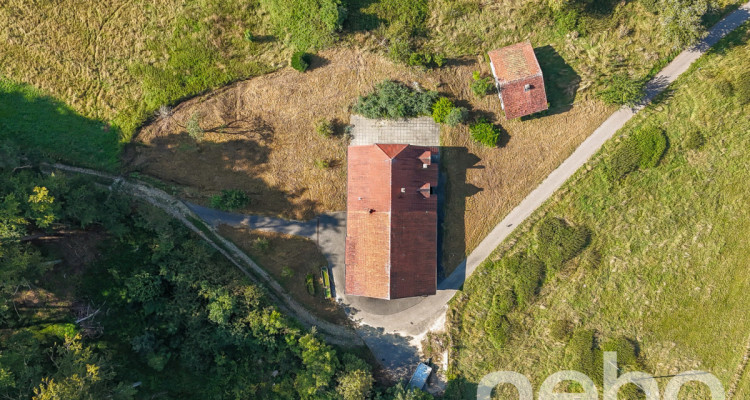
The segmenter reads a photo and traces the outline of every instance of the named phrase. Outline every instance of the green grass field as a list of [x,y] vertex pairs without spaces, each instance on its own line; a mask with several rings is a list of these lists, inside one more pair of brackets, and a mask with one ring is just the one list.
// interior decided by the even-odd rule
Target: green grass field
[[143,1],[111,0],[94,7],[89,3],[65,0],[53,3],[30,3],[20,0],[11,0],[3,4],[0,13],[0,75],[17,82],[30,84],[69,104],[71,108],[85,117],[109,122],[120,131],[120,140],[127,142],[141,125],[162,106],[173,105],[183,99],[237,80],[265,73],[284,57],[284,46],[269,33],[266,18],[259,9],[258,1],[217,1],[186,2],[173,0]]
[[84,166],[112,171],[116,170],[119,165],[119,155],[120,147],[117,129],[106,122],[90,119],[82,116],[60,101],[53,98],[30,86],[16,83],[0,78],[0,141],[12,143],[24,149],[32,149],[51,159],[62,160]]
[[[750,77],[747,61],[750,57],[750,24],[743,25],[698,62],[665,95],[626,125],[586,168],[578,174],[477,271],[450,307],[448,327],[452,341],[449,374],[454,380],[448,396],[474,396],[475,384],[484,374],[497,370],[514,370],[530,377],[535,389],[547,375],[565,368],[582,368],[565,355],[571,330],[592,329],[599,344],[622,337],[636,343],[644,370],[659,377],[693,369],[708,370],[717,376],[727,388],[737,384],[737,399],[749,396],[749,372],[739,370],[750,336],[750,274],[746,263],[750,253],[750,134],[750,100],[747,96]],[[542,216],[560,217],[577,226],[587,226],[592,234],[586,250],[556,273],[549,274],[533,302],[508,313],[510,332],[506,343],[498,347],[491,342],[493,331],[484,324],[493,309],[493,298],[502,288],[507,274],[502,260],[514,252],[539,246],[534,233]],[[606,176],[614,155],[634,133],[648,126],[664,129],[668,138],[668,148],[658,166],[635,171],[614,182]],[[706,398],[699,386],[690,385],[681,392],[681,399]],[[570,331],[561,333],[560,321],[570,324]],[[695,140],[694,131],[700,132],[706,143]],[[662,389],[667,380],[660,379]]]

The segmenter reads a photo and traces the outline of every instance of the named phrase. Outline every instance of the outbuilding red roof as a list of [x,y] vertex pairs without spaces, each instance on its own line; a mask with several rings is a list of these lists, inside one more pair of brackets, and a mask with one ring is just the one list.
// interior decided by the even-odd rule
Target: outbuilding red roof
[[347,294],[385,299],[392,299],[432,294],[436,293],[437,273],[437,197],[432,194],[438,183],[437,148],[396,144],[377,144],[361,146],[351,146],[348,150],[348,183],[346,257],[346,281],[345,290]]
[[512,119],[542,111],[548,108],[542,72],[530,42],[526,41],[489,52],[491,67],[507,119]]

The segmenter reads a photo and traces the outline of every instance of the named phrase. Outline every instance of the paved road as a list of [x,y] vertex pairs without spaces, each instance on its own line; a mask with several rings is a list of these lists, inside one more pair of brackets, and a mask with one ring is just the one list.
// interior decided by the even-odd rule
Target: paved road
[[[358,332],[382,363],[393,371],[399,370],[402,376],[412,368],[416,359],[417,344],[426,332],[433,329],[442,329],[448,302],[479,265],[527,218],[538,208],[601,148],[627,122],[687,69],[696,60],[720,39],[750,18],[750,1],[712,27],[705,39],[681,53],[646,85],[646,98],[635,108],[624,107],[615,112],[599,127],[554,171],[517,206],[507,215],[455,270],[451,275],[438,284],[438,292],[434,296],[386,301],[357,297],[347,297],[342,291],[336,291],[336,298],[344,304],[352,317],[362,323]],[[335,283],[344,283],[344,257],[345,213],[326,214],[320,217],[327,223],[319,225],[317,220],[306,222],[293,222],[257,216],[238,216],[190,205],[192,210],[211,223],[221,222],[305,236],[317,241],[331,264]]]

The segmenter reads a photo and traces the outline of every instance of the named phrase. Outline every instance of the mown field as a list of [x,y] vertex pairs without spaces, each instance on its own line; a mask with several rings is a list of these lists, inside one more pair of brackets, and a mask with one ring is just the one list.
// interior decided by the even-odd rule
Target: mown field
[[[659,99],[626,125],[586,168],[577,175],[478,270],[454,300],[449,311],[448,335],[441,340],[450,353],[448,398],[473,398],[478,380],[489,371],[514,370],[529,376],[535,388],[551,373],[568,368],[586,371],[601,385],[601,351],[618,350],[622,371],[642,370],[661,377],[692,369],[711,371],[737,399],[750,396],[747,369],[743,367],[749,343],[748,319],[750,280],[746,260],[750,254],[749,172],[750,148],[750,50],[750,24],[743,25],[698,62]],[[682,390],[680,399],[708,398],[706,389],[692,383]],[[440,354],[440,341],[435,341],[431,350]],[[658,379],[662,390],[668,379]]]

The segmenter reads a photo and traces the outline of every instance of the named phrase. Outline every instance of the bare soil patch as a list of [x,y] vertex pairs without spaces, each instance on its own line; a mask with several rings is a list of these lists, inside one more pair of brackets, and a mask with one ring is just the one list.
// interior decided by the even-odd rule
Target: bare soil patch
[[[310,240],[296,236],[220,225],[218,229],[219,233],[233,242],[245,252],[260,266],[270,273],[295,300],[320,317],[338,324],[349,324],[343,309],[332,299],[324,299],[321,272],[321,267],[329,264],[316,245]],[[314,297],[308,293],[305,282],[306,274],[313,274],[316,290]],[[267,250],[262,250],[254,243],[258,239],[264,239],[268,241]]]
[[[495,93],[477,100],[468,87],[475,69],[489,76],[489,67],[482,58],[451,59],[444,68],[427,71],[396,65],[379,55],[362,49],[340,48],[320,52],[309,71],[303,74],[288,68],[230,86],[217,92],[190,100],[176,107],[170,117],[160,119],[143,129],[126,159],[131,170],[141,171],[165,181],[186,187],[180,195],[205,205],[209,197],[223,189],[243,189],[251,195],[252,203],[243,212],[274,215],[296,219],[307,219],[323,212],[344,210],[346,193],[346,139],[342,136],[343,126],[349,121],[350,109],[357,96],[368,93],[375,84],[387,78],[437,91],[472,111],[471,119],[485,118],[501,126],[504,134],[497,148],[486,148],[472,142],[466,126],[442,128],[443,167],[448,178],[445,208],[443,259],[446,273],[450,273],[496,224],[608,116],[612,108],[577,94],[580,78],[550,46],[536,50],[544,69],[551,109],[548,115],[531,119],[506,121]],[[336,120],[338,136],[322,138],[314,132],[315,121],[321,118]],[[185,127],[192,115],[198,115],[206,136],[200,144],[188,136]],[[333,168],[317,169],[313,164],[320,159],[330,160]]]

